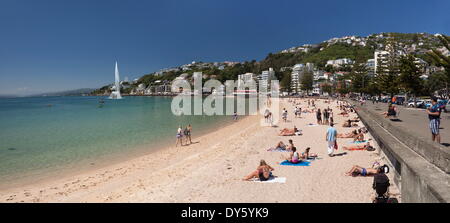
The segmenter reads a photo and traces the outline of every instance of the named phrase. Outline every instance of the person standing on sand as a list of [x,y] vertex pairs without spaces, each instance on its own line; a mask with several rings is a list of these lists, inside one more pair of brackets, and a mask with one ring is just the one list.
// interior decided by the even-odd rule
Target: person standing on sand
[[282,118],[284,122],[287,122],[287,117],[288,113],[286,109],[284,108],[283,107]]
[[237,120],[238,116],[237,117],[237,112],[234,112],[233,116],[233,120]]
[[181,127],[180,125],[177,131],[176,138],[177,138],[176,143],[176,148],[178,144],[179,142],[182,147],[183,145],[182,141],[183,136],[183,132]]
[[322,114],[320,108],[319,108],[316,114],[317,122],[318,125],[321,125],[322,123]]
[[333,126],[335,125],[332,123],[330,123],[330,126],[327,131],[326,136],[326,140],[328,144],[328,155],[331,157],[335,156],[334,155],[333,153],[336,145],[336,141],[337,131]]
[[432,141],[436,141],[436,142],[440,143],[440,136],[439,132],[440,124],[440,117],[441,111],[439,106],[437,102],[437,98],[433,96],[432,100],[432,104],[426,111],[428,114],[429,120],[429,127],[431,131],[432,135]]
[[189,144],[192,144],[191,137],[191,132],[192,128],[190,124],[184,129],[184,134],[186,141],[186,145],[189,139]]

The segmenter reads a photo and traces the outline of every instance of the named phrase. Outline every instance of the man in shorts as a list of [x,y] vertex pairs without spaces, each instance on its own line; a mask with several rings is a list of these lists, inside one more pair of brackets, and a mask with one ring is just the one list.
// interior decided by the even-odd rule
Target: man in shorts
[[441,109],[438,103],[437,104],[437,99],[438,98],[434,97],[432,99],[432,105],[426,110],[428,114],[429,120],[429,125],[432,135],[432,141],[436,141],[436,142],[440,143],[440,136],[439,132],[440,124],[440,119]]

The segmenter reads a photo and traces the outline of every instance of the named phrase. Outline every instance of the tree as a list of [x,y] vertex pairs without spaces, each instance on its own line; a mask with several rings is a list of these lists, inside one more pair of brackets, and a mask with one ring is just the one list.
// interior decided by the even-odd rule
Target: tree
[[[448,86],[450,83],[450,56],[446,56],[442,54],[443,53],[436,49],[434,49],[426,54],[429,56],[429,60],[430,60],[438,66],[442,66],[445,70],[446,76],[445,84],[446,82],[446,87],[447,97],[448,97],[450,93],[449,94]],[[450,51],[450,37],[441,35],[438,37],[441,43],[446,49]]]
[[392,39],[388,39],[387,45],[386,47],[388,52],[389,52],[385,61],[385,65],[383,65],[382,61],[378,61],[378,64],[376,78],[377,87],[383,92],[389,94],[391,98],[399,92],[399,69],[397,55],[397,51],[396,44]]
[[282,78],[280,84],[282,90],[289,92],[291,92],[291,73],[290,71],[286,71],[284,72],[283,73]]
[[307,92],[308,95],[309,93],[309,91],[313,89],[313,82],[314,80],[313,73],[309,71],[305,71],[302,76],[300,81],[301,85],[301,89]]
[[333,86],[331,84],[325,83],[327,84],[322,85],[322,91],[328,93],[329,95],[333,95]]
[[445,98],[446,96],[446,92],[441,89],[446,89],[446,85],[447,77],[445,73],[446,72],[437,72],[432,74],[431,74],[425,82],[424,84],[423,93],[425,95],[431,95],[435,93],[433,92],[437,92],[440,96],[440,97]]
[[420,77],[422,72],[421,71],[420,67],[417,66],[415,62],[415,57],[412,55],[405,55],[407,56],[402,56],[400,59],[400,68],[399,66],[400,74],[399,78],[400,84],[400,86],[404,89],[407,94],[412,94],[414,98],[414,102],[415,101],[418,94],[422,91],[423,86],[423,82],[421,78]]
[[367,93],[367,87],[369,83],[368,69],[367,68],[364,63],[356,63],[353,67],[350,73],[349,77],[351,81],[350,91],[355,92],[362,94],[363,93]]

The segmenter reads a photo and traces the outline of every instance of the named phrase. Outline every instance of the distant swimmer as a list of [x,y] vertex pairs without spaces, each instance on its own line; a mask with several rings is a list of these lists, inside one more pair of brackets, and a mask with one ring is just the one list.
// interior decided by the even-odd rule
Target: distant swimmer
[[47,107],[52,107],[54,105],[50,104],[47,104]]

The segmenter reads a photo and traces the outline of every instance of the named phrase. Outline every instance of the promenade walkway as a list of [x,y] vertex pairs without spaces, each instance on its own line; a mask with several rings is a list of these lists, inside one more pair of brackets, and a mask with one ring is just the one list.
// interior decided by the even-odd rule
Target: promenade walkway
[[[391,124],[406,129],[412,130],[416,134],[420,136],[426,137],[431,139],[431,134],[430,130],[428,126],[429,121],[428,116],[425,109],[413,108],[409,108],[402,106],[396,106],[399,110],[399,120],[395,120],[391,121]],[[448,147],[450,150],[450,113],[441,113],[441,123],[440,127],[441,143],[444,147]],[[386,112],[388,107],[388,103],[378,103],[372,104],[372,101],[367,101],[364,107],[379,114],[382,117],[381,113]]]

